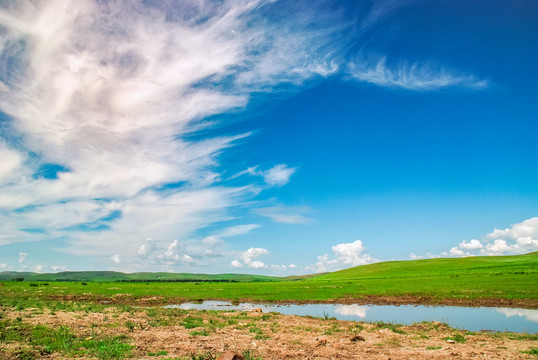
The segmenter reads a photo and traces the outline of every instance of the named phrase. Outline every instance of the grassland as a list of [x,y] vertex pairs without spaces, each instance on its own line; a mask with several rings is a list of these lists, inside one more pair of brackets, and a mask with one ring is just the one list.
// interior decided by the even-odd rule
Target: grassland
[[[155,280],[159,274],[146,273],[142,279],[136,274],[104,273],[62,274],[64,281],[23,281],[0,282],[0,359],[123,359],[127,358],[213,360],[226,350],[235,349],[249,359],[317,358],[321,359],[361,357],[366,359],[390,358],[441,359],[457,355],[461,358],[487,357],[512,359],[531,358],[536,354],[536,335],[503,333],[496,334],[467,332],[450,328],[440,323],[424,323],[407,326],[381,323],[371,324],[270,314],[162,309],[157,305],[204,299],[222,299],[235,301],[375,303],[432,303],[470,305],[512,306],[538,308],[538,253],[516,256],[388,262],[362,266],[312,277],[279,278],[225,275],[212,277],[226,282],[115,282],[123,279]],[[81,281],[65,281],[80,276],[93,280]],[[194,280],[191,274],[182,274],[184,279]],[[34,274],[26,274],[26,279],[36,279]],[[200,275],[199,280],[211,279]]]
[[4,282],[0,289],[0,301],[5,302],[24,293],[26,298],[66,299],[113,303],[174,303],[193,300],[214,299],[237,301],[295,302],[388,303],[398,304],[409,303],[444,304],[480,306],[505,306],[538,308],[538,252],[515,256],[420,260],[386,262],[362,266],[303,279],[267,278],[257,282],[255,277],[235,283],[222,282],[214,283],[199,282],[179,283],[154,282],[150,283],[84,282],[49,282],[47,286],[40,282]]

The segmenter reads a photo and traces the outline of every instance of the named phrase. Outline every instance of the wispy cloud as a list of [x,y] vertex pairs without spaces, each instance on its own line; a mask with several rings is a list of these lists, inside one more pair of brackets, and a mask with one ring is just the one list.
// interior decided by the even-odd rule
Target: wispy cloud
[[354,79],[384,87],[423,91],[432,90],[437,90],[449,87],[460,87],[480,89],[488,86],[488,81],[483,79],[477,79],[475,76],[462,74],[457,71],[446,69],[435,64],[431,63],[398,63],[394,65],[388,65],[385,56],[375,61],[360,60],[356,62],[350,63],[349,68],[350,73]]
[[[183,240],[198,229],[226,218],[226,211],[252,194],[248,187],[237,188],[219,184],[218,154],[244,135],[205,138],[197,141],[186,140],[186,136],[204,127],[203,118],[246,106],[252,90],[269,90],[280,82],[301,83],[308,78],[332,73],[334,66],[318,54],[330,44],[328,35],[337,30],[327,21],[313,34],[301,26],[315,20],[305,13],[292,21],[266,21],[264,10],[272,3],[264,1],[224,2],[189,1],[148,5],[142,2],[57,1],[6,3],[0,10],[2,63],[0,78],[0,109],[10,116],[10,134],[16,134],[22,142],[0,142],[0,215],[3,219],[1,244],[28,240],[29,234],[24,228],[39,229],[32,234],[33,239],[72,238],[61,250],[73,254],[101,254],[114,257],[121,248],[123,257],[135,256],[141,242],[150,237],[164,240],[178,237]],[[262,174],[269,186],[281,186],[288,182],[294,169],[278,165]],[[66,170],[54,178],[35,177],[41,164],[57,164]],[[180,181],[189,186],[159,192],[156,187]],[[113,214],[120,214],[112,221],[102,221]],[[252,228],[227,231],[248,231]]]
[[272,207],[259,208],[252,211],[259,215],[270,218],[273,222],[289,224],[304,224],[308,223],[313,220],[303,215],[311,210],[306,207],[294,207],[274,206]]
[[[56,250],[70,254],[90,256],[122,264],[135,264],[143,259],[158,265],[194,263],[204,255],[218,252],[207,244],[189,247],[199,229],[231,219],[230,212],[257,193],[250,184],[238,186],[222,180],[226,172],[219,165],[219,154],[251,134],[190,137],[211,124],[203,120],[211,116],[246,108],[252,93],[279,91],[348,70],[343,56],[349,23],[338,14],[319,10],[316,4],[291,4],[293,11],[270,1],[187,1],[176,2],[53,0],[45,2],[7,2],[0,4],[0,110],[9,116],[0,138],[0,245],[26,241],[55,240]],[[383,60],[370,71],[356,63],[352,73],[357,80],[412,89],[438,88],[439,76],[428,75],[425,67],[412,67],[400,74],[388,69]],[[255,164],[232,179],[245,174],[255,175],[266,184],[262,188],[282,186],[289,182],[296,169],[282,163],[265,170]],[[301,208],[267,207],[256,211],[277,222],[295,224],[309,222]],[[223,230],[223,237],[252,231],[254,224]],[[145,258],[138,253],[148,238],[155,239],[155,249]],[[446,83],[474,84],[470,77],[446,76]],[[50,177],[39,175],[43,166],[57,166],[63,170]],[[167,247],[177,239],[177,246],[170,257],[166,255]]]

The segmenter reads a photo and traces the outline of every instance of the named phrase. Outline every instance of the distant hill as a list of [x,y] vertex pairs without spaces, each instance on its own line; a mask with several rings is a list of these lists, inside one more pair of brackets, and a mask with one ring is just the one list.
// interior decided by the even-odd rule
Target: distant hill
[[67,272],[49,273],[15,272],[0,272],[0,281],[11,281],[15,279],[22,279],[25,281],[95,281],[104,282],[127,281],[230,281],[237,282],[268,281],[280,280],[278,277],[242,274],[219,274],[215,275],[209,274],[171,273],[164,272],[154,273],[149,272],[131,273],[126,273],[110,271],[65,271]]
[[367,278],[409,278],[414,277],[481,274],[493,275],[503,273],[521,274],[526,273],[536,273],[538,269],[538,251],[524,255],[504,256],[490,256],[455,258],[442,258],[418,260],[396,261],[390,261],[354,267],[330,273],[282,277],[242,274],[205,274],[154,272],[125,273],[110,271],[72,271],[44,274],[29,272],[0,272],[0,281],[11,281],[15,279],[22,279],[26,281],[91,281],[104,282],[127,281],[142,281],[146,282],[157,281],[215,281],[248,282],[289,281],[309,279],[314,280],[341,280]]
[[529,254],[509,256],[485,256],[454,258],[441,258],[417,260],[399,261],[389,261],[359,266],[317,276],[314,278],[317,280],[341,280],[365,278],[395,278],[399,277],[403,278],[433,276],[439,275],[441,276],[479,274],[483,274],[494,275],[498,273],[526,273],[530,272],[535,273],[538,271],[538,251]]

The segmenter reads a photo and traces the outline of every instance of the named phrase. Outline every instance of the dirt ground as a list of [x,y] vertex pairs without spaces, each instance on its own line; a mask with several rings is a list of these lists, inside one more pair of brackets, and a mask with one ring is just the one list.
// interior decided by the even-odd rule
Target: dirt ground
[[[503,333],[473,333],[452,329],[438,322],[401,326],[389,324],[376,324],[284,315],[273,313],[265,314],[260,312],[166,311],[156,308],[142,308],[126,311],[118,307],[111,307],[102,312],[69,312],[29,309],[10,312],[8,316],[35,325],[41,324],[55,328],[61,325],[66,325],[79,336],[84,337],[125,334],[135,347],[132,353],[136,359],[156,359],[189,358],[193,354],[210,354],[217,356],[228,350],[243,352],[248,351],[264,359],[490,359],[536,359],[536,355],[530,355],[522,352],[538,347],[535,337]],[[55,353],[47,359],[63,359],[62,355]]]

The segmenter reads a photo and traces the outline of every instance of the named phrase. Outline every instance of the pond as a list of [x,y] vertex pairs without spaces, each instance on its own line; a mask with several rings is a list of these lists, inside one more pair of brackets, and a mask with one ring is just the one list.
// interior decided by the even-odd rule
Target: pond
[[290,304],[283,305],[279,304],[270,304],[242,303],[235,305],[229,302],[219,301],[205,301],[201,303],[186,303],[179,305],[169,305],[164,308],[172,308],[206,310],[228,310],[248,311],[259,307],[265,312],[276,312],[289,315],[324,317],[332,317],[342,320],[348,320],[372,322],[381,321],[402,324],[411,324],[424,321],[437,321],[449,324],[451,327],[473,331],[504,331],[534,333],[538,333],[538,310],[510,308],[438,306],[406,305],[399,306],[383,305],[370,305],[316,304],[306,304],[302,305]]

